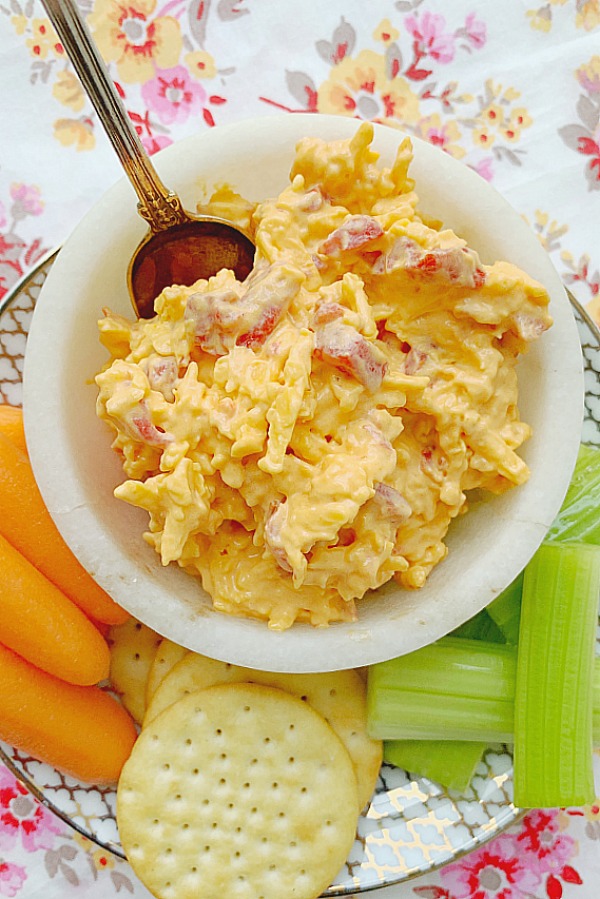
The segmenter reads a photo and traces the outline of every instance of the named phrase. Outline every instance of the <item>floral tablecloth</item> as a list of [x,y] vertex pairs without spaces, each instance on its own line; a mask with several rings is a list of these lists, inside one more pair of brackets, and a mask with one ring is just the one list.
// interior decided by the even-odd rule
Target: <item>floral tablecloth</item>
[[[313,111],[389,122],[437,145],[491,182],[531,224],[565,283],[593,318],[600,320],[600,0],[452,0],[278,0],[81,0],[81,7],[145,147],[152,154],[183,136],[251,116]],[[122,172],[42,7],[34,0],[0,0],[0,299],[50,249],[60,245],[93,202]],[[379,893],[383,899],[532,899],[592,899],[600,894],[600,803],[588,808],[530,812],[518,825],[467,856],[431,874]],[[117,893],[148,897],[127,864],[97,848],[48,812],[0,766],[0,896],[104,899]]]

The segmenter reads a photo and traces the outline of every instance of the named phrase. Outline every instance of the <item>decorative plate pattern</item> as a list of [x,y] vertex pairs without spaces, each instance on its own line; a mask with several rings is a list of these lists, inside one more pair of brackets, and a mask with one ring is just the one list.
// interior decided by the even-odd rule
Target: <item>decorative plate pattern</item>
[[[383,765],[374,798],[359,820],[356,841],[344,869],[323,896],[347,896],[403,881],[431,871],[463,855],[497,835],[518,819],[523,813],[512,804],[512,758],[509,747],[498,745],[487,748],[467,792],[447,791],[435,783],[389,765]],[[123,858],[115,818],[115,790],[82,784],[0,742],[0,758],[36,797],[63,820],[103,848]],[[35,303],[55,256],[55,252],[46,257],[0,302],[0,402],[20,406],[22,395],[21,381],[27,334]],[[600,333],[583,308],[569,293],[582,344],[586,378],[585,417],[582,435],[583,442],[600,445]]]

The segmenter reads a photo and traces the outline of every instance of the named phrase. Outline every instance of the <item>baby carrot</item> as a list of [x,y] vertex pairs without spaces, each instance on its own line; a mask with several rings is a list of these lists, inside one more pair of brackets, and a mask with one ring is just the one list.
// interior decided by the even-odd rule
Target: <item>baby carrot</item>
[[107,677],[110,665],[110,653],[107,643],[96,628],[80,609],[21,555],[10,543],[0,536],[0,641],[41,669],[71,683],[83,685],[95,684]]
[[59,588],[91,618],[109,624],[124,623],[130,616],[108,596],[79,563],[62,538],[45,506],[37,486],[28,457],[0,432],[0,533],[40,571]]
[[132,719],[119,703],[99,688],[68,684],[38,669],[19,656],[0,644],[0,738],[22,751],[63,771],[84,782],[101,784],[117,782],[122,766],[130,754],[137,735]]
[[22,409],[6,404],[0,404],[0,432],[14,442],[23,452],[27,451],[24,431]]

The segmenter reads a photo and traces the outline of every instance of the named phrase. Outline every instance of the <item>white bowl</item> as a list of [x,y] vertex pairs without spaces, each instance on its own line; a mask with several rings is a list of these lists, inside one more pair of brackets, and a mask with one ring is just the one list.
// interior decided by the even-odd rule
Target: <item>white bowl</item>
[[[125,278],[129,257],[146,229],[137,214],[133,192],[125,178],[110,189],[82,221],[61,250],[41,292],[30,331],[24,371],[24,407],[27,442],[39,487],[57,526],[79,560],[118,603],[161,634],[193,650],[237,664],[271,670],[320,671],[365,665],[412,651],[439,638],[486,606],[525,567],[558,511],[570,479],[580,439],[583,408],[583,375],[578,333],[564,289],[546,253],[522,218],[478,175],[428,143],[415,139],[413,169],[421,209],[439,218],[477,249],[486,264],[499,259],[511,261],[542,282],[550,293],[554,325],[519,363],[520,411],[535,433],[521,451],[532,472],[526,485],[480,503],[452,525],[448,536],[449,554],[420,591],[404,591],[392,582],[358,604],[359,621],[318,629],[299,624],[282,633],[270,631],[265,623],[216,613],[198,581],[172,565],[163,569],[157,555],[142,539],[148,516],[113,497],[113,488],[124,479],[119,460],[111,450],[109,428],[96,418],[94,375],[108,358],[98,339],[97,321],[104,306],[131,317]],[[296,142],[307,135],[333,140],[354,134],[358,122],[344,117],[302,114],[265,117],[218,128],[187,139],[159,153],[154,160],[165,183],[179,191],[188,209],[205,196],[205,189],[227,181],[251,201],[275,195],[286,185]],[[375,125],[375,148],[390,165],[403,133]]]

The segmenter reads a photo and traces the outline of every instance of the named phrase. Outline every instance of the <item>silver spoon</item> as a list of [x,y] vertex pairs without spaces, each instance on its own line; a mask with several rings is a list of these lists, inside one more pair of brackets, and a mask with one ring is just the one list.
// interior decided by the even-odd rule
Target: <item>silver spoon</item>
[[207,278],[224,268],[233,269],[238,280],[244,280],[252,268],[255,248],[249,236],[235,225],[217,217],[192,214],[184,209],[179,197],[165,187],[149,159],[119,97],[105,65],[73,0],[41,0],[88,95],[138,197],[138,212],[149,225],[149,231],[133,254],[127,273],[128,288],[135,311],[142,318],[152,317],[154,313],[154,299],[164,287],[176,283],[190,285],[200,278]]

